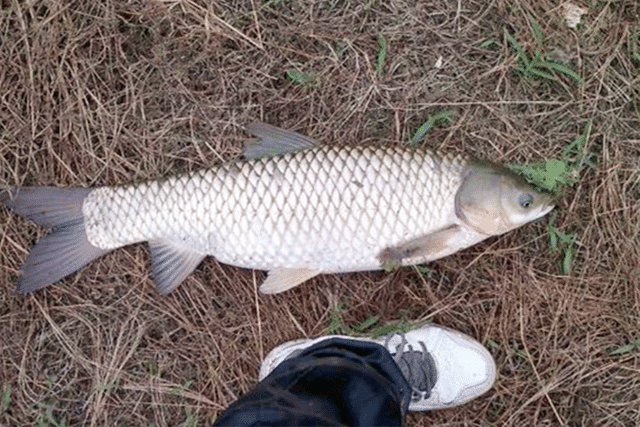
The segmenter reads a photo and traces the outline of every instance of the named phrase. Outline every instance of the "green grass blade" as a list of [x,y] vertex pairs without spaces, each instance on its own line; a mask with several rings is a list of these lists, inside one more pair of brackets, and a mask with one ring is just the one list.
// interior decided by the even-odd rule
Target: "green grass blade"
[[383,35],[379,33],[376,40],[376,54],[375,67],[377,75],[380,76],[382,75],[386,58],[387,50],[387,44],[385,39]]
[[595,169],[596,167],[592,159],[593,155],[585,150],[588,137],[590,133],[592,121],[586,122],[586,124],[582,133],[574,138],[574,140],[564,148],[562,154],[563,158],[574,158],[573,162],[572,171],[575,174],[585,165]]
[[562,74],[574,81],[576,84],[581,85],[583,82],[582,78],[573,70],[569,67],[563,64],[547,61],[541,62],[541,67],[544,67],[550,71]]
[[542,55],[543,43],[543,34],[537,21],[533,16],[529,15],[528,19],[530,26],[531,33],[534,41],[534,58],[538,58]]
[[531,67],[529,70],[530,74],[547,79],[551,81],[557,81],[556,77],[551,74],[541,70],[539,68]]
[[571,246],[565,249],[562,265],[562,273],[567,276],[570,275],[571,268],[572,262],[572,255],[573,251]]
[[420,274],[426,279],[428,279],[433,275],[434,271],[425,265],[423,264],[419,264],[421,265],[415,265],[414,264],[413,269]]
[[495,40],[489,39],[485,39],[487,40],[482,41],[479,46],[484,49],[491,50],[493,51],[498,50],[502,47],[501,43]]
[[11,385],[9,384],[5,384],[7,385],[3,386],[2,396],[0,404],[0,414],[1,414],[8,410],[9,407],[11,402]]
[[325,333],[329,335],[334,334],[342,334],[346,333],[347,326],[343,323],[341,315],[344,310],[344,306],[342,302],[337,304],[329,310],[329,323],[326,329]]
[[517,40],[510,34],[505,29],[504,34],[506,40],[508,45],[515,51],[517,57],[522,63],[525,69],[529,69],[530,60],[527,54],[523,48]]
[[396,333],[404,333],[411,329],[409,322],[403,317],[400,321],[395,322],[381,325],[370,332],[368,335],[375,339],[376,338],[385,335]]
[[628,41],[627,45],[630,58],[638,65],[640,65],[640,30],[638,30],[630,33],[628,37]]
[[554,228],[553,227],[549,227],[547,234],[548,238],[548,246],[552,252],[553,252],[557,251],[558,247],[558,238]]
[[372,327],[379,321],[379,317],[377,316],[373,316],[366,319],[360,323],[354,326],[353,329],[356,333],[362,333],[366,331]]
[[286,78],[291,81],[305,88],[311,88],[316,87],[317,77],[315,73],[311,72],[301,72],[295,69],[290,69],[286,71]]
[[447,110],[442,110],[428,117],[426,121],[416,130],[411,138],[410,143],[413,146],[417,145],[422,139],[435,125],[442,124],[448,124],[452,122],[454,115],[453,111]]
[[555,233],[563,244],[569,246],[573,244],[575,242],[576,238],[574,234],[571,234],[565,233],[557,229],[555,229]]
[[627,344],[620,346],[616,349],[609,352],[608,354],[611,355],[623,355],[631,353],[635,351],[640,348],[640,338],[637,339]]
[[580,135],[576,136],[573,141],[563,148],[562,153],[563,157],[569,157],[583,153],[584,148],[587,138],[587,130],[589,127],[588,125]]

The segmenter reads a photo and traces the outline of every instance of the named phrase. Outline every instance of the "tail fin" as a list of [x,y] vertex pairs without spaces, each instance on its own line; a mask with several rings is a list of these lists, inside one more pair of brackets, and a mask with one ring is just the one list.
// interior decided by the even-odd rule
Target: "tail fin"
[[17,214],[44,227],[52,229],[50,233],[39,240],[32,249],[23,267],[21,276],[18,281],[17,293],[27,294],[47,286],[78,270],[94,259],[110,251],[92,246],[86,235],[82,207],[83,201],[91,189],[81,188],[25,187],[8,192],[0,192],[0,201]]

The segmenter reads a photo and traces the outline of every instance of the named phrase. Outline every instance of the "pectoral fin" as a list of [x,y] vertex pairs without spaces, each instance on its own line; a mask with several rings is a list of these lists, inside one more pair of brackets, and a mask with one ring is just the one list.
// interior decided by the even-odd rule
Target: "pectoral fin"
[[205,256],[200,253],[192,251],[169,240],[153,240],[148,242],[151,250],[152,264],[151,270],[159,292],[165,294],[171,292],[181,284],[186,278],[199,264]]
[[317,146],[316,142],[309,138],[296,132],[281,129],[277,127],[263,123],[253,123],[246,127],[246,131],[256,136],[258,140],[252,140],[244,146],[243,156],[248,159],[257,159],[301,151]]
[[282,292],[292,288],[314,277],[321,272],[317,269],[309,269],[305,268],[295,269],[278,268],[269,272],[267,277],[260,287],[260,292],[266,294],[274,294]]
[[460,225],[452,225],[432,233],[410,240],[397,246],[385,248],[379,253],[377,257],[380,262],[383,269],[387,270],[402,265],[404,260],[416,258],[429,258],[449,249],[450,243],[458,234],[461,230]]

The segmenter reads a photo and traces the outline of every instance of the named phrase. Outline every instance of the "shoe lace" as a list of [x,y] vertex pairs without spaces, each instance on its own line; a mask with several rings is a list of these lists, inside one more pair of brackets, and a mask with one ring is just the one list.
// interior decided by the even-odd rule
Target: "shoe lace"
[[430,397],[430,393],[436,382],[437,376],[435,362],[433,358],[426,348],[425,342],[419,341],[421,348],[414,350],[413,346],[407,342],[404,334],[398,333],[387,336],[385,340],[385,348],[391,348],[391,339],[396,335],[400,336],[401,341],[395,348],[395,352],[392,356],[408,383],[411,385],[412,391],[411,401],[416,402]]

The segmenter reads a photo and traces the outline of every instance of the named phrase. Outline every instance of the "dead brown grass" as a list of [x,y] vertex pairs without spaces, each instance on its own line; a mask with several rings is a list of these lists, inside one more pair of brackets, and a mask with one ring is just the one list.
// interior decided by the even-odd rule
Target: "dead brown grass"
[[[281,341],[323,334],[334,312],[349,326],[375,315],[386,321],[429,319],[469,334],[487,344],[499,366],[499,380],[489,394],[461,408],[409,416],[408,425],[477,426],[640,426],[640,349],[613,356],[611,351],[640,338],[640,211],[640,64],[632,59],[631,46],[640,43],[639,8],[636,1],[591,2],[578,30],[570,30],[562,23],[560,2],[508,0],[459,2],[447,1],[298,2],[294,0],[206,2],[198,0],[70,2],[2,0],[0,10],[0,185],[109,185],[154,178],[207,166],[239,154],[244,124],[257,120],[300,130],[326,142],[405,141],[428,114],[445,107],[457,112],[453,124],[430,132],[428,144],[465,151],[501,161],[522,162],[553,158],[591,121],[588,150],[596,155],[597,169],[584,169],[577,184],[560,198],[555,226],[580,238],[571,275],[559,274],[560,255],[547,249],[544,220],[432,264],[434,275],[427,280],[409,268],[389,274],[369,273],[322,277],[282,295],[266,297],[256,293],[257,273],[220,265],[209,258],[178,291],[164,298],[155,293],[148,275],[146,248],[137,246],[114,252],[51,288],[26,298],[14,294],[15,278],[30,246],[41,231],[0,208],[0,392],[9,398],[0,405],[0,425],[132,425],[181,426],[204,425],[254,384],[262,356]],[[572,66],[584,79],[584,85],[522,78],[513,72],[517,57],[505,44],[493,51],[479,46],[487,38],[502,43],[505,28],[530,51],[533,45],[528,15],[540,22],[545,48]],[[389,48],[382,76],[374,72],[376,34],[384,34]],[[288,68],[317,74],[316,87],[302,87],[284,79]]]

